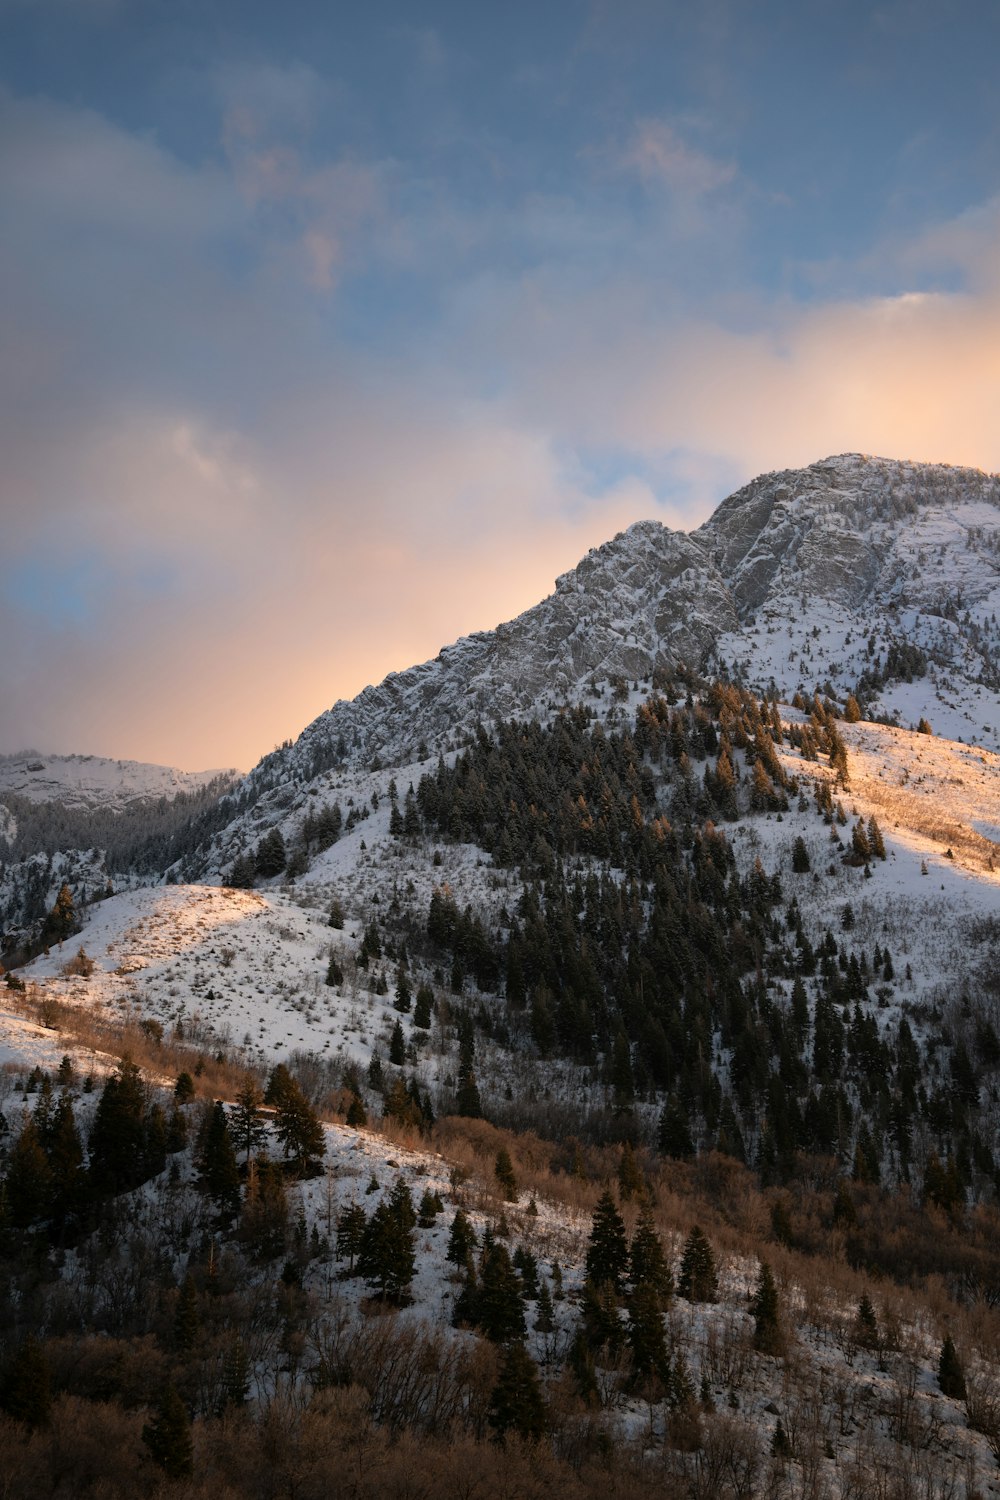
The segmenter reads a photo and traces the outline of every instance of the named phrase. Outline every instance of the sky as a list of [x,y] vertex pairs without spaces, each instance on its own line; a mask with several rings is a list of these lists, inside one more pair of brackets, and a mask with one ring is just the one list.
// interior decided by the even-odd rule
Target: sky
[[334,702],[538,601],[586,551],[643,517],[689,530],[753,475],[848,451],[1000,469],[1000,7],[991,0],[699,0],[505,0],[505,4],[368,0],[0,0],[0,750],[91,753],[199,768],[250,765]]

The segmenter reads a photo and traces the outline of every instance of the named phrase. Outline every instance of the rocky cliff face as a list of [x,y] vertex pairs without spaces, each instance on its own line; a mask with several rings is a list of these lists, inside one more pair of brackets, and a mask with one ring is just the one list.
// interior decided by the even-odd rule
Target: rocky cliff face
[[582,698],[616,678],[647,685],[658,667],[728,672],[754,688],[787,698],[818,685],[842,699],[863,681],[870,712],[912,723],[927,714],[941,732],[996,747],[1000,740],[1000,477],[941,465],[922,465],[847,454],[800,469],[762,475],[724,501],[709,521],[692,534],[671,531],[654,521],[640,522],[593,551],[557,580],[553,594],[515,620],[449,645],[435,659],[390,677],[321,715],[293,744],[267,757],[242,786],[241,804],[294,805],[304,785],[336,764],[406,764],[422,744],[432,751],[459,726],[539,711]]

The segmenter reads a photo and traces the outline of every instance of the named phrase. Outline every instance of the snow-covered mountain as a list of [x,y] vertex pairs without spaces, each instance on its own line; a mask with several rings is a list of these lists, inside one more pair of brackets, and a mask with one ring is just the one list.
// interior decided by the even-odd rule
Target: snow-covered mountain
[[706,524],[690,534],[672,531],[655,521],[639,522],[589,554],[556,581],[554,593],[512,621],[462,639],[430,661],[395,674],[320,715],[294,742],[266,757],[239,788],[239,805],[269,823],[302,803],[305,786],[335,767],[401,766],[454,742],[455,731],[513,716],[538,715],[569,701],[601,702],[631,686],[648,689],[680,665],[708,675],[722,674],[787,701],[817,687],[842,702],[856,692],[866,716],[914,727],[922,717],[948,738],[1000,749],[1000,478],[974,470],[846,454],[799,469],[762,475],[724,501]]
[[0,756],[0,804],[11,797],[23,798],[33,803],[59,803],[67,809],[121,812],[134,803],[162,798],[171,800],[179,794],[195,792],[215,782],[225,783],[236,780],[239,773],[232,769],[190,772],[160,765],[88,755],[48,755],[27,751],[19,754]]

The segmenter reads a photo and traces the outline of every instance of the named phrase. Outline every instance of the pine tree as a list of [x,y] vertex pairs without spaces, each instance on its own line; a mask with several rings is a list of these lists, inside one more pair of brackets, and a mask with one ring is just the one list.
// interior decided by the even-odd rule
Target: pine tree
[[39,941],[44,949],[59,944],[80,930],[80,925],[75,908],[73,895],[68,884],[64,883],[59,890],[55,903],[45,918],[40,934]]
[[646,1204],[641,1211],[630,1249],[630,1281],[634,1289],[644,1285],[652,1287],[662,1301],[669,1298],[673,1291],[673,1279],[660,1238],[656,1232],[651,1209]]
[[521,1342],[515,1340],[507,1346],[502,1359],[497,1383],[491,1394],[488,1415],[488,1420],[500,1442],[508,1432],[513,1432],[528,1442],[538,1442],[547,1429],[546,1407],[536,1365]]
[[325,978],[325,984],[329,987],[338,988],[343,984],[344,972],[335,951],[331,951]]
[[267,1132],[260,1110],[263,1100],[261,1092],[255,1080],[249,1076],[235,1095],[235,1103],[230,1120],[230,1126],[236,1150],[242,1152],[246,1162],[260,1151],[266,1138]]
[[858,1342],[862,1347],[872,1350],[878,1348],[879,1338],[879,1332],[877,1316],[873,1305],[866,1291],[860,1299],[855,1319],[855,1330]]
[[496,1156],[494,1167],[494,1176],[501,1189],[505,1201],[516,1202],[518,1198],[518,1184],[509,1152],[505,1147],[501,1147]]
[[281,873],[286,867],[286,851],[283,837],[279,828],[275,827],[266,834],[258,846],[254,862],[256,875],[262,878],[271,878]]
[[524,1308],[521,1295],[521,1287],[506,1247],[495,1242],[484,1251],[480,1267],[477,1323],[484,1335],[493,1342],[503,1343],[509,1340],[523,1338],[525,1334]]
[[945,1339],[940,1352],[938,1368],[938,1384],[943,1395],[958,1400],[965,1401],[967,1394],[964,1370],[950,1333]]
[[316,1113],[295,1081],[288,1074],[275,1100],[275,1133],[282,1146],[285,1157],[293,1160],[301,1178],[310,1175],[325,1155],[326,1148],[324,1131]]
[[3,1184],[9,1216],[15,1228],[24,1229],[47,1214],[50,1205],[52,1188],[51,1171],[35,1119],[28,1117],[8,1156],[6,1176]]
[[427,984],[421,984],[418,989],[416,995],[413,1016],[413,1024],[415,1028],[422,1030],[429,1030],[431,1026],[434,1000],[433,990]]
[[774,1356],[781,1354],[784,1347],[784,1335],[781,1323],[777,1288],[769,1265],[763,1259],[760,1263],[760,1270],[750,1309],[755,1321],[753,1340],[754,1346],[759,1352]]
[[346,1120],[347,1125],[353,1128],[360,1128],[366,1126],[368,1122],[367,1113],[363,1101],[356,1091],[352,1096],[350,1104],[347,1111]]
[[367,1216],[363,1208],[359,1205],[352,1203],[342,1209],[337,1220],[336,1255],[338,1260],[349,1259],[348,1274],[354,1275],[355,1260],[361,1248],[367,1223]]
[[412,995],[405,971],[401,966],[397,972],[395,988],[395,996],[394,1005],[398,1012],[407,1013],[411,1010]]
[[699,1226],[694,1226],[686,1240],[682,1256],[678,1286],[679,1295],[692,1302],[714,1302],[719,1294],[714,1258],[709,1242]]
[[636,1288],[629,1301],[627,1339],[634,1375],[637,1380],[647,1380],[651,1377],[656,1377],[665,1382],[668,1377],[669,1363],[665,1339],[661,1304],[655,1289],[650,1283],[644,1283]]
[[415,1257],[412,1230],[406,1228],[399,1215],[389,1203],[382,1203],[375,1210],[365,1227],[358,1254],[357,1271],[382,1301],[405,1302],[415,1270]]
[[463,1209],[457,1208],[452,1223],[445,1257],[449,1262],[458,1266],[464,1266],[468,1260],[477,1243],[477,1237],[474,1229]]
[[177,1077],[174,1088],[174,1097],[179,1106],[191,1101],[195,1095],[195,1089],[192,1075],[187,1071],[182,1071]]
[[677,1096],[672,1096],[665,1105],[660,1117],[658,1133],[658,1144],[662,1155],[677,1159],[689,1159],[694,1156],[694,1149],[688,1117]]
[[154,1420],[143,1427],[142,1437],[154,1462],[172,1479],[180,1479],[189,1476],[193,1470],[193,1452],[190,1420],[182,1399],[173,1385],[168,1385],[164,1391],[158,1404]]
[[629,1253],[624,1222],[616,1207],[610,1190],[605,1190],[595,1207],[586,1259],[586,1277],[596,1285],[609,1284],[617,1296],[623,1292],[629,1264]]
[[534,1326],[536,1331],[542,1334],[548,1334],[554,1331],[555,1326],[553,1305],[547,1282],[543,1280],[540,1285],[538,1298],[536,1318]]
[[216,1205],[220,1223],[229,1224],[238,1212],[240,1197],[240,1179],[235,1150],[229,1130],[224,1105],[217,1100],[209,1112],[197,1152],[198,1184]]
[[812,867],[807,847],[804,838],[800,835],[794,839],[792,857],[792,869],[794,873],[808,873]]
[[394,1025],[389,1046],[389,1062],[397,1066],[402,1066],[405,1062],[405,1038],[400,1021],[398,1019]]

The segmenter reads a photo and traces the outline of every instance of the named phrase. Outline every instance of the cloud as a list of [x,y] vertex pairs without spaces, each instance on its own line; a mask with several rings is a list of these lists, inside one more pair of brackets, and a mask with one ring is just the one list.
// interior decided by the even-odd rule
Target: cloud
[[699,198],[730,185],[738,175],[735,163],[713,157],[688,144],[671,125],[662,120],[646,119],[638,122],[633,136],[622,156],[622,164],[637,173],[646,184],[664,187],[682,196]]

